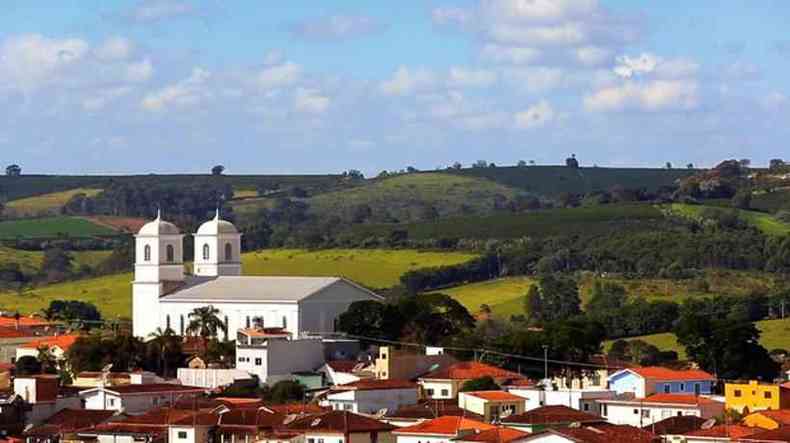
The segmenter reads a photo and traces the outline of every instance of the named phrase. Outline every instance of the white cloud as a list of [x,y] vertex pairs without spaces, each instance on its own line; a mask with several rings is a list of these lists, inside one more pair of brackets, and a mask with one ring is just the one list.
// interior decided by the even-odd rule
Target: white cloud
[[128,39],[121,37],[110,37],[102,45],[95,49],[96,57],[101,60],[111,61],[118,60],[125,60],[131,55],[134,49],[134,44]]
[[146,24],[159,22],[170,19],[193,15],[197,13],[195,6],[188,2],[172,0],[143,0],[136,5],[126,14],[129,19],[134,22]]
[[268,90],[290,85],[296,83],[301,76],[302,72],[301,66],[292,62],[287,62],[264,68],[257,76],[257,84],[261,89]]
[[694,109],[698,103],[698,88],[695,80],[658,80],[643,82],[629,80],[620,85],[602,88],[595,92],[584,97],[584,108],[590,111],[606,112],[632,110],[655,111],[677,109]]
[[124,87],[112,88],[100,91],[82,100],[82,107],[87,111],[97,111],[102,109],[109,103],[114,100],[129,94],[132,90],[131,87],[123,86]]
[[144,82],[150,79],[154,71],[153,65],[149,59],[145,59],[138,62],[128,64],[126,67],[126,79],[130,82],[138,83],[140,82]]
[[659,58],[653,54],[647,53],[643,53],[637,57],[632,57],[624,55],[617,58],[617,64],[614,68],[614,72],[619,76],[625,78],[630,78],[637,75],[653,72],[656,68],[659,62]]
[[506,46],[495,44],[487,44],[481,49],[481,54],[484,59],[497,63],[522,64],[526,64],[534,62],[541,55],[541,51],[537,49],[528,47],[522,47]]
[[63,70],[79,63],[84,59],[89,50],[89,44],[84,40],[75,38],[61,39],[51,39],[38,34],[31,34],[10,37],[4,40],[0,46],[0,82],[5,83],[7,88],[29,92],[57,79]]
[[546,22],[563,20],[572,17],[584,16],[596,12],[599,7],[597,0],[483,0],[482,4],[484,12],[492,18],[518,21],[537,22]]
[[541,101],[531,106],[525,110],[514,114],[514,124],[517,129],[532,129],[542,127],[551,122],[555,119],[555,112],[552,106],[545,100],[541,100]]
[[464,28],[470,27],[475,20],[475,16],[473,12],[465,8],[453,7],[439,7],[434,9],[433,9],[431,14],[433,23],[441,26],[452,25]]
[[552,46],[578,45],[586,42],[588,37],[582,26],[578,23],[566,23],[554,25],[526,27],[518,24],[504,23],[496,23],[489,31],[489,36],[497,42],[509,44],[524,44],[529,45]]
[[293,27],[292,32],[296,35],[303,38],[313,40],[340,40],[372,34],[385,28],[378,20],[372,17],[364,15],[331,15],[300,23]]
[[485,87],[493,85],[497,79],[497,75],[494,71],[482,69],[471,69],[460,67],[452,67],[449,72],[448,77],[448,85],[451,87]]
[[328,96],[321,95],[319,91],[302,88],[298,88],[294,97],[294,109],[300,112],[318,114],[325,112],[330,105],[331,100]]
[[402,66],[396,70],[391,79],[383,81],[380,85],[380,90],[387,95],[405,95],[417,91],[429,88],[435,84],[437,80],[435,74],[429,70],[422,68],[416,68],[412,69]]
[[562,86],[566,81],[566,77],[563,69],[538,66],[539,67],[533,67],[513,69],[509,69],[504,72],[505,79],[517,90],[529,93],[542,93]]
[[609,60],[612,54],[610,50],[601,47],[593,46],[584,46],[582,47],[574,48],[573,53],[578,61],[583,65],[588,66],[598,66]]
[[168,107],[173,106],[185,107],[197,105],[210,95],[206,90],[206,82],[211,76],[210,72],[200,68],[194,68],[189,77],[175,84],[167,86],[155,92],[149,94],[144,97],[141,103],[143,108],[152,111],[160,111]]

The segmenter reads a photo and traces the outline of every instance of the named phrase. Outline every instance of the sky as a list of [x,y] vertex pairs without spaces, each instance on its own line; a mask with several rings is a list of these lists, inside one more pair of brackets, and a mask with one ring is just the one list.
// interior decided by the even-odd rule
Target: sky
[[368,175],[413,166],[423,170],[484,160],[505,166],[521,160],[557,165],[574,153],[583,166],[677,167],[712,166],[726,158],[749,158],[757,166],[773,158],[790,157],[790,75],[789,3],[782,0],[659,1],[629,0],[411,0],[407,1],[295,0],[274,2],[255,0],[4,0],[0,17],[0,162],[21,164],[24,172],[73,174],[206,172],[215,164],[224,164],[228,173],[326,173],[358,168]]

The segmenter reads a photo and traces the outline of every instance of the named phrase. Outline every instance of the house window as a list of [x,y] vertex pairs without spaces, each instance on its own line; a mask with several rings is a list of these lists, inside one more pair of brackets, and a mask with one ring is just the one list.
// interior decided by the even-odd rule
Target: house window
[[173,245],[167,245],[166,248],[166,261],[170,263],[174,262],[174,249]]
[[187,439],[187,432],[185,431],[178,431],[177,438],[180,439]]
[[114,405],[115,407],[115,399],[109,399],[109,403],[108,401],[109,406],[113,407]]
[[601,411],[603,417],[607,416],[608,412],[608,405],[603,403]]
[[585,411],[589,411],[589,405],[588,403],[584,403],[583,406],[583,410]]
[[685,391],[685,385],[686,384],[682,383],[680,385],[680,391]]
[[764,394],[764,398],[767,399],[771,399],[772,397],[772,392],[768,391],[765,391]]
[[262,359],[260,358],[255,358],[255,365],[257,366],[261,366],[262,364]]
[[742,395],[742,391],[738,389],[735,389],[733,395],[734,393],[734,397],[741,397]]
[[231,243],[226,243],[225,246],[225,261],[232,261],[233,254],[232,247]]
[[429,397],[433,397],[434,395],[434,389],[426,389],[426,392]]
[[663,388],[664,393],[670,393],[670,386],[669,384],[665,384],[664,383]]
[[149,261],[151,260],[151,249],[150,245],[145,245],[144,250],[144,261],[148,262]]
[[251,320],[249,316],[247,316],[246,319],[246,327],[248,330],[251,326]]
[[315,439],[313,438],[308,438],[307,441],[307,443],[315,443]]
[[642,410],[642,417],[645,418],[649,418],[650,416],[650,411],[649,409],[647,410]]
[[167,315],[166,316],[166,329],[170,329],[171,327],[171,318],[169,314]]
[[287,318],[288,317],[284,316],[282,318],[283,329],[287,329]]
[[185,331],[185,321],[183,313],[181,316],[180,314],[180,335],[183,336]]
[[344,410],[350,410],[352,409],[352,405],[350,404],[345,404],[344,406]]
[[442,389],[441,391],[441,395],[447,397],[445,396],[449,396],[449,391],[446,389]]
[[696,383],[694,387],[694,391],[696,395],[699,395],[701,392],[701,385],[698,383]]
[[317,443],[324,443],[324,439],[322,438],[318,438],[317,441]]
[[678,411],[677,414],[677,416],[682,416],[682,411]]
[[227,315],[225,315],[224,318],[224,323],[225,329],[224,334],[226,342],[229,338],[229,320]]
[[203,247],[202,251],[202,255],[204,260],[209,260],[210,254],[210,248],[208,244],[204,244]]

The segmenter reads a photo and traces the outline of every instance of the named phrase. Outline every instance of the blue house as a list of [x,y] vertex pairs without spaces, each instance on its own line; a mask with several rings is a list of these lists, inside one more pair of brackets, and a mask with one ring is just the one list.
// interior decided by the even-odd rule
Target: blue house
[[711,394],[713,386],[716,380],[714,376],[702,370],[676,370],[660,367],[641,367],[624,369],[616,372],[608,377],[609,389],[614,391],[618,394],[633,393],[636,398],[643,398],[656,393],[689,394]]

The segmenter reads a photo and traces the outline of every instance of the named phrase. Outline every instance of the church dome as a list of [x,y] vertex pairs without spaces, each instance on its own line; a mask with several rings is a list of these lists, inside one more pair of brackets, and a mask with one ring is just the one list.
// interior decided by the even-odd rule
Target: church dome
[[197,229],[197,235],[204,235],[209,236],[209,235],[232,234],[238,234],[237,228],[231,223],[225,220],[219,219],[219,211],[217,211],[215,217],[211,220],[204,223]]
[[176,235],[180,234],[180,230],[175,224],[162,220],[160,212],[158,210],[156,219],[145,224],[139,231],[137,235],[142,236]]

